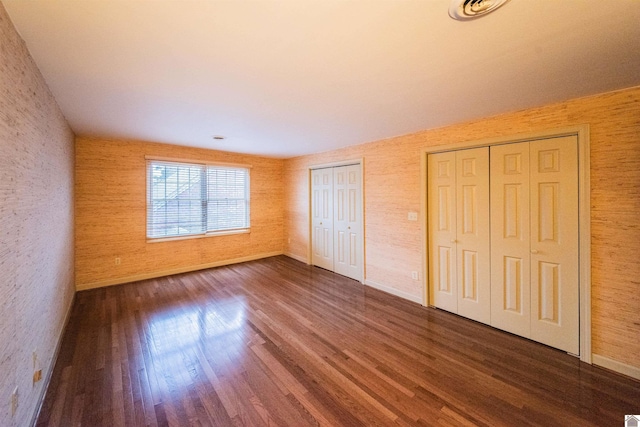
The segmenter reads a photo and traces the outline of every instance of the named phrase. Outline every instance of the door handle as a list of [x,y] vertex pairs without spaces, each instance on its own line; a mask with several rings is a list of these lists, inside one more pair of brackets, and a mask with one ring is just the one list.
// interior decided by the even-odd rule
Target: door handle
[[532,251],[531,249],[531,254],[537,254],[540,252],[537,250],[533,249]]
[[453,243],[457,243],[457,240],[455,239],[451,239],[451,241],[449,242]]

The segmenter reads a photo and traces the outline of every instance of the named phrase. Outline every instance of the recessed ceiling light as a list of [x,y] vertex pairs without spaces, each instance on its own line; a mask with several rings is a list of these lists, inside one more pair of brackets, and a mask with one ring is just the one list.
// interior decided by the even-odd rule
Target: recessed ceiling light
[[218,135],[214,135],[212,138],[215,140],[224,140],[225,138],[224,136]]
[[450,17],[457,20],[468,20],[477,18],[485,15],[497,9],[510,0],[452,0],[450,5],[449,12]]

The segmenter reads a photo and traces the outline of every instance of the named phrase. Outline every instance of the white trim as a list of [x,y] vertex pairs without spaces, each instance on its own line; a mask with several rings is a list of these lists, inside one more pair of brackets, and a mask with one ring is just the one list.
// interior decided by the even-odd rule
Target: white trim
[[63,338],[70,320],[71,315],[75,301],[76,295],[76,291],[75,289],[69,305],[67,308],[63,325],[58,334],[54,351],[48,367],[45,370],[46,374],[40,390],[35,411],[32,415],[30,426],[35,426],[40,414],[46,395],[48,391],[52,376],[60,351]]
[[428,226],[427,215],[427,153],[423,152],[421,156],[420,201],[419,224],[422,224],[421,231],[421,235],[422,251],[423,255],[422,260],[422,266],[421,283],[423,291],[421,304],[428,307],[430,303],[428,282],[429,274],[428,251],[428,237],[427,230]]
[[423,148],[421,158],[421,223],[423,227],[423,260],[424,305],[429,305],[428,266],[428,227],[426,213],[428,208],[426,194],[427,164],[426,159],[428,154],[463,149],[521,142],[565,136],[576,136],[578,141],[578,158],[579,172],[578,176],[579,196],[579,235],[580,309],[580,360],[586,363],[592,363],[591,324],[591,238],[590,189],[590,141],[589,124],[581,125],[522,134],[455,143]]
[[76,290],[79,291],[121,284],[160,277],[200,270],[228,265],[281,255],[284,253],[281,251],[274,251],[276,252],[262,253],[243,257],[217,261],[209,263],[170,269],[111,279],[89,283],[76,284]]
[[579,173],[578,181],[579,189],[579,261],[580,295],[580,360],[586,363],[592,364],[592,344],[591,327],[592,323],[591,308],[591,219],[590,186],[590,134],[588,125],[577,128]]
[[392,295],[414,302],[422,305],[423,303],[421,297],[399,290],[389,286],[378,283],[368,279],[364,280],[364,285],[371,287]]
[[241,229],[236,229],[216,231],[212,231],[204,233],[184,235],[180,236],[165,237],[151,238],[147,237],[146,243],[155,243],[172,241],[194,239],[211,237],[218,236],[232,235],[241,234],[250,234],[250,228],[245,228]]
[[330,168],[334,167],[354,165],[358,164],[362,165],[364,163],[362,158],[358,159],[348,160],[343,161],[333,162],[321,164],[318,164],[309,166],[310,170]]
[[312,206],[313,174],[313,169],[308,168],[307,173],[307,182],[308,186],[307,190],[308,208],[307,212],[308,216],[308,228],[307,251],[307,259],[309,265],[313,265],[313,250],[312,246],[313,228]]
[[596,354],[592,354],[592,362],[593,364],[630,377],[635,379],[640,380],[640,367],[633,366]]
[[522,133],[509,136],[505,136],[475,140],[466,141],[454,143],[427,147],[423,149],[423,153],[429,153],[429,154],[470,148],[485,147],[496,145],[507,144],[545,139],[577,135],[579,140],[583,137],[589,137],[589,125],[585,124],[575,126],[552,129],[544,131]]
[[144,158],[148,161],[155,161],[175,163],[197,164],[199,165],[216,166],[236,168],[246,168],[251,169],[253,165],[247,164],[233,163],[221,162],[213,161],[213,162],[202,160],[179,158],[175,158],[149,155],[145,155]]
[[360,230],[362,238],[361,241],[361,252],[362,266],[360,282],[364,284],[366,279],[366,224],[365,205],[366,201],[365,184],[365,162],[363,157],[359,161],[361,174],[360,179],[360,190],[361,212],[361,226]]
[[308,261],[308,260],[301,256],[299,256],[289,252],[286,252],[282,255],[284,255],[298,261],[307,265],[311,265],[310,264]]

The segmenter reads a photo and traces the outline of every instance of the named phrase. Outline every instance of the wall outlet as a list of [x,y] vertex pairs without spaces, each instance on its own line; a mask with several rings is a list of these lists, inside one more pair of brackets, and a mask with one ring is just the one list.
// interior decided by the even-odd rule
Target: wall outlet
[[14,417],[17,410],[19,402],[18,399],[19,395],[18,394],[18,388],[17,385],[11,395],[10,408],[11,416]]
[[412,271],[411,274],[412,279],[415,280],[419,280],[419,275],[418,271]]
[[33,351],[32,355],[33,363],[33,377],[32,379],[34,384],[41,380],[42,378],[42,369],[39,369],[38,362],[37,352]]
[[289,237],[288,239],[288,244],[292,243],[291,242],[291,240]]
[[116,257],[115,260],[115,265],[120,265],[121,263],[121,259],[120,257]]
[[418,219],[418,213],[416,212],[409,212],[408,215],[408,220],[411,221],[417,221]]

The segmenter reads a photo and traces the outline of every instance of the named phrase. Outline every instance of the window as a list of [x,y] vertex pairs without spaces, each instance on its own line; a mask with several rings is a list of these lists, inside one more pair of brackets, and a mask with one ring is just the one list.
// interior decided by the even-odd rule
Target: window
[[234,231],[246,231],[249,227],[249,169],[245,167],[181,163],[155,160],[147,160],[147,238],[165,238]]

